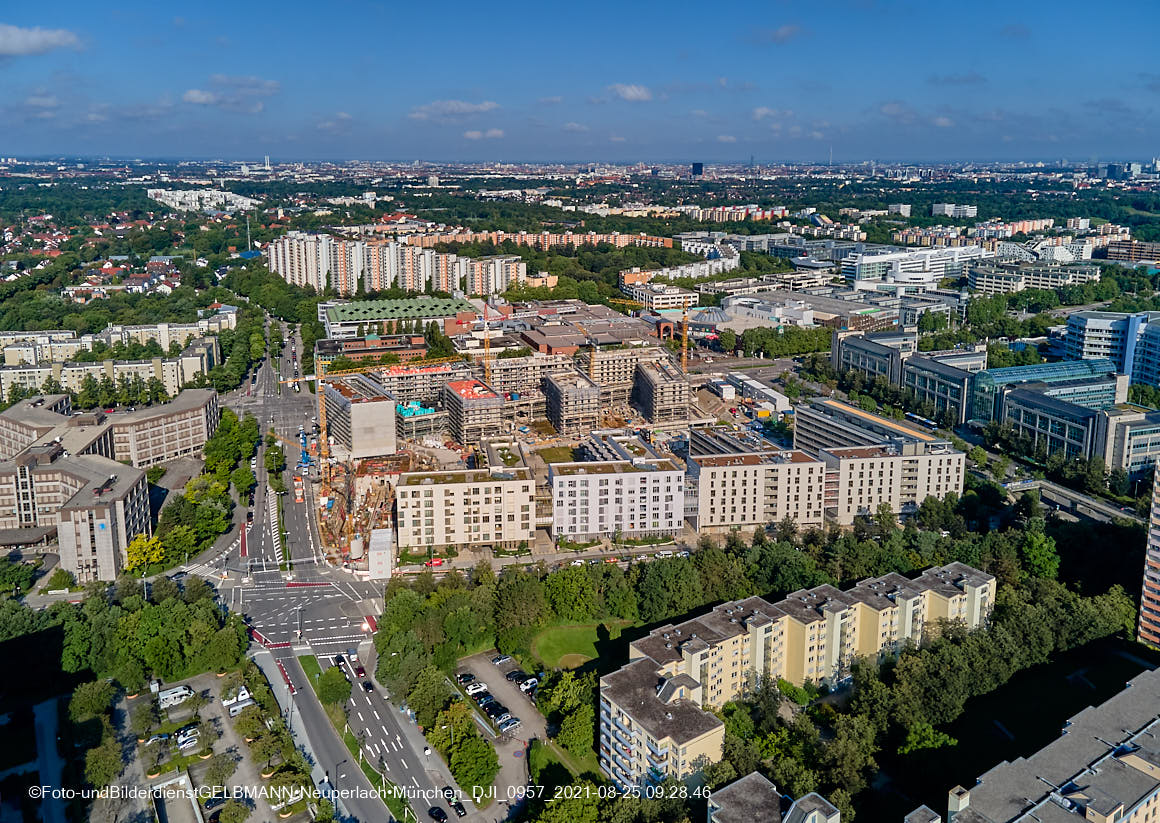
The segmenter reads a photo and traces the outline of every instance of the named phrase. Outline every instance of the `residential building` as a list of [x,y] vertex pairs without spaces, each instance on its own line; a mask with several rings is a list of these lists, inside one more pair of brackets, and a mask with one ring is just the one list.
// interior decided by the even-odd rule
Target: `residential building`
[[665,349],[651,345],[641,346],[623,345],[617,346],[585,349],[577,352],[576,367],[600,387],[602,401],[605,405],[628,402],[634,388],[638,363],[651,363],[669,359],[670,355]]
[[336,454],[340,457],[355,459],[393,455],[397,450],[395,423],[395,399],[385,391],[380,383],[364,375],[355,374],[323,382],[327,429]]
[[972,218],[977,216],[977,206],[969,205],[942,203],[936,203],[931,206],[931,212],[932,216],[945,216],[957,219],[962,218]]
[[661,423],[687,420],[689,413],[690,389],[687,377],[676,364],[667,359],[659,359],[651,362],[638,362],[633,395],[634,402],[648,421],[654,423]]
[[889,204],[887,210],[889,214],[897,214],[904,217],[910,217],[912,212],[912,206],[909,204]]
[[523,284],[527,279],[526,265],[518,255],[494,255],[477,259],[464,258],[465,266],[463,289],[468,294],[486,296],[503,293],[513,286]]
[[612,535],[634,538],[677,535],[681,532],[684,519],[684,471],[669,460],[634,459],[630,461],[623,460],[550,464],[548,478],[553,500],[552,535],[554,539],[566,538],[575,542],[597,539]]
[[723,787],[713,791],[707,803],[707,823],[802,823],[840,823],[840,811],[823,797],[815,792],[808,793],[796,800],[781,794],[773,783],[759,773],[755,771]]
[[474,379],[447,382],[443,390],[443,404],[447,412],[450,433],[456,442],[465,446],[478,446],[481,440],[500,431],[502,418],[503,398],[482,382]]
[[111,414],[105,418],[112,427],[113,459],[140,468],[147,468],[160,463],[183,457],[196,457],[202,454],[206,441],[216,432],[220,419],[219,399],[216,391],[209,389],[188,389],[180,392],[173,401],[124,413]]
[[559,434],[583,434],[598,428],[601,412],[601,391],[599,386],[581,372],[571,371],[548,374],[542,379],[548,420]]
[[488,244],[499,246],[508,242],[544,250],[558,247],[608,245],[620,248],[635,246],[673,248],[673,238],[626,233],[579,233],[567,232],[555,233],[546,231],[539,233],[519,232],[458,230],[449,232],[437,232],[404,235],[399,238],[400,242],[429,248],[444,244]]
[[[571,358],[561,354],[543,354],[536,352],[529,355],[514,357],[493,357],[490,364],[490,379],[489,384],[496,392],[505,396],[543,392],[543,379],[548,375],[570,372],[574,370]],[[482,372],[481,365],[475,371]]]
[[[1156,743],[1160,728],[1160,670],[1147,670],[1131,679],[1121,691],[1099,705],[1087,707],[1061,724],[1062,731],[1043,747],[1028,755],[1004,760],[982,774],[967,788],[956,786],[948,792],[947,823],[1092,823],[1145,823],[1155,819],[1160,802],[1160,778],[1156,765],[1160,760],[1160,748]],[[906,820],[941,823],[942,817],[923,806]]]
[[995,602],[996,578],[957,562],[928,570],[913,581],[896,573],[862,581],[845,593],[829,585],[794,592],[775,604],[758,597],[724,603],[701,617],[657,628],[629,645],[629,664],[601,678],[598,753],[601,768],[621,787],[657,781],[671,775],[680,779],[721,758],[724,726],[710,710],[747,694],[763,675],[800,685],[807,681],[833,685],[846,679],[856,656],[878,659],[895,654],[908,643],[920,644],[938,632],[941,621],[957,622],[972,630],[987,624]]
[[444,397],[444,386],[449,383],[473,379],[473,367],[466,362],[451,362],[420,366],[410,366],[402,365],[386,367],[374,370],[369,376],[381,385],[384,391],[389,394],[400,404],[413,403],[421,403],[429,406],[442,405]]
[[227,212],[251,210],[260,205],[260,200],[242,196],[232,192],[210,189],[181,190],[147,189],[147,197],[175,209],[185,211],[218,211]]
[[271,271],[277,274],[290,284],[320,292],[326,289],[330,283],[329,279],[332,247],[334,240],[328,235],[292,231],[270,243],[266,250]]
[[962,494],[965,468],[965,455],[946,444],[890,443],[870,446],[856,446],[822,449],[817,453],[826,469],[826,479],[824,504],[827,517],[842,525],[851,525],[858,516],[874,516],[880,506],[887,505],[895,514],[913,514],[927,497],[942,499],[951,493]]
[[404,551],[440,551],[449,548],[460,550],[485,547],[513,549],[531,542],[535,537],[534,481],[528,468],[510,468],[404,473],[400,475],[396,491],[397,511],[397,545]]
[[652,282],[644,284],[627,286],[622,289],[632,300],[640,302],[645,310],[652,311],[661,311],[675,309],[685,309],[697,305],[700,297],[696,292],[669,284]]
[[1138,639],[1154,647],[1160,647],[1160,484],[1154,478],[1143,575],[1141,601],[1138,626]]
[[789,518],[801,528],[821,527],[824,523],[826,469],[823,462],[798,450],[777,450],[769,443],[769,451],[707,454],[694,455],[691,447],[687,464],[686,513],[694,529],[700,532],[719,532],[745,527],[762,526]]
[[1107,248],[1107,257],[1110,261],[1125,262],[1160,261],[1160,242],[1144,242],[1136,240],[1125,240],[1108,243]]
[[1028,289],[1042,289],[1051,290],[1098,281],[1101,277],[1098,266],[1069,266],[1038,263],[975,263],[967,268],[968,286],[971,290],[984,294],[1006,294],[1015,293]]

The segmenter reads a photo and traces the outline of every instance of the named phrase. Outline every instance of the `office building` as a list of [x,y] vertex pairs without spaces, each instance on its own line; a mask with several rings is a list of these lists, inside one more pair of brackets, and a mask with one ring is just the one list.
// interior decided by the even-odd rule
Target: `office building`
[[853,253],[842,260],[841,274],[856,290],[883,291],[899,294],[919,294],[937,288],[944,278],[960,278],[970,263],[995,256],[994,254],[978,245],[961,247]]
[[821,294],[772,289],[745,295],[730,296],[722,299],[720,308],[734,321],[725,326],[739,332],[750,326],[779,326],[784,325],[819,326],[867,331],[889,330],[897,326],[899,315],[897,307],[875,305],[862,301],[852,301]]
[[543,386],[548,420],[559,434],[583,434],[598,428],[601,414],[601,388],[585,375],[576,371],[553,373],[544,377]]
[[449,548],[459,550],[489,547],[496,549],[513,549],[528,545],[535,537],[534,482],[528,468],[507,468],[405,473],[400,475],[396,491],[397,509],[397,544],[401,550],[437,552]]
[[1107,245],[1107,257],[1109,261],[1122,262],[1160,261],[1160,242],[1143,242],[1136,240],[1113,241]]
[[1108,408],[1127,399],[1127,377],[1117,374],[1117,367],[1112,360],[1105,358],[1084,360],[1076,360],[983,370],[975,374],[972,380],[972,393],[969,419],[986,422],[997,418],[1000,410],[998,403],[1000,394],[1009,387],[1014,388],[1018,384],[1035,384],[1036,390],[1094,409]]
[[[912,392],[919,402],[934,406],[937,417],[953,426],[965,424],[971,395],[972,373],[934,358],[916,355],[907,359],[903,365],[901,385]],[[984,349],[983,356],[984,366],[986,354]]]
[[1090,459],[1101,451],[1097,439],[1100,416],[1099,411],[1040,392],[1021,388],[1008,388],[1000,394],[997,420],[1005,426],[1009,426],[1016,437],[1026,438],[1031,453],[1042,451],[1045,455],[1062,454],[1068,459],[1077,458]]
[[340,458],[356,459],[394,455],[397,450],[395,423],[395,399],[385,392],[380,383],[364,375],[351,375],[323,382],[327,429],[335,455]]
[[830,585],[795,592],[775,604],[758,597],[721,604],[707,614],[675,625],[662,625],[629,645],[629,664],[601,678],[598,755],[602,769],[621,787],[659,780],[668,775],[683,778],[696,770],[696,762],[720,761],[724,725],[710,710],[749,693],[763,675],[800,685],[807,681],[832,685],[844,681],[856,656],[884,659],[910,643],[918,645],[938,632],[941,621],[957,622],[972,630],[987,624],[995,601],[996,578],[963,564],[955,563],[927,570],[913,581],[896,573],[862,581],[845,593]]
[[1073,313],[1068,319],[1065,346],[1066,357],[1073,359],[1110,358],[1120,372],[1128,376],[1130,382],[1155,386],[1160,385],[1160,312],[1121,313],[1117,312],[1089,311]]
[[984,294],[1004,294],[1017,293],[1027,289],[1042,289],[1051,290],[1098,281],[1101,277],[1098,266],[1068,266],[1026,262],[1022,263],[977,263],[968,267],[968,286],[971,290]]
[[[1062,723],[1062,732],[1038,751],[999,763],[978,777],[970,787],[956,786],[948,792],[947,823],[1145,823],[1155,819],[1160,802],[1160,746],[1156,745],[1160,729],[1160,671],[1148,670],[1132,678],[1121,691],[1097,706],[1090,706]],[[924,806],[912,813],[906,820],[941,823],[943,817]]]
[[666,358],[649,362],[637,362],[633,401],[648,421],[654,423],[661,423],[687,420],[689,412],[690,390],[687,378],[677,365]]
[[894,385],[900,384],[903,362],[917,351],[917,332],[900,330],[865,334],[849,330],[835,330],[831,336],[831,365],[839,372],[850,370],[858,371],[870,380],[880,377]]
[[124,413],[111,414],[106,417],[112,429],[113,459],[140,468],[147,468],[163,462],[183,457],[196,457],[202,454],[206,441],[216,432],[220,419],[219,399],[216,391],[209,389],[188,389],[183,391],[171,402]]
[[478,446],[482,439],[498,433],[501,429],[503,398],[480,381],[473,379],[447,382],[443,390],[443,405],[447,412],[449,429],[452,438],[458,443],[465,446]]
[[1106,467],[1109,471],[1122,468],[1135,481],[1152,474],[1160,457],[1160,412],[1129,404],[1121,404],[1101,411],[1097,439]]
[[625,460],[550,464],[548,480],[553,500],[552,535],[554,539],[566,538],[575,542],[599,539],[611,535],[635,538],[678,535],[682,529],[684,517],[684,472],[669,460],[634,459],[630,462]]
[[932,216],[945,216],[957,219],[962,218],[972,218],[977,216],[977,206],[969,205],[942,203],[937,203],[931,205],[931,212]]

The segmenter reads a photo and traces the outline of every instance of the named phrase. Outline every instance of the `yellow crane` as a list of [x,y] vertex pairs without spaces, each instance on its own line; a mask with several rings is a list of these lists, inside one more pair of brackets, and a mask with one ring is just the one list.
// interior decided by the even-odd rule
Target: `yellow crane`
[[688,343],[689,334],[688,319],[688,310],[686,306],[683,312],[682,321],[682,343],[681,366],[682,372],[687,372],[687,365]]
[[318,408],[319,438],[319,462],[322,485],[322,497],[330,496],[330,475],[328,433],[323,385],[324,381],[339,377],[389,369],[420,368],[426,366],[452,362],[462,362],[466,359],[461,356],[434,358],[423,358],[391,366],[380,364],[370,364],[353,368],[330,371],[326,371],[324,362],[319,361],[316,375],[310,375],[279,381],[283,383],[295,383],[309,381],[315,381]]
[[611,304],[622,305],[629,308],[638,309],[644,309],[644,304],[638,301],[618,298],[611,298],[606,301]]

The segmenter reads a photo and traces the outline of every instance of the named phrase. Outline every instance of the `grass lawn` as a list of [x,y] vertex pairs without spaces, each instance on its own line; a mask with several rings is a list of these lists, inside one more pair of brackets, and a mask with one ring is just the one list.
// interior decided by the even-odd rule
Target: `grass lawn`
[[312,686],[317,690],[316,682],[321,673],[321,668],[315,656],[313,655],[302,655],[298,657],[298,661]]
[[[538,633],[531,643],[531,652],[548,668],[575,668],[598,656],[597,646],[599,623],[555,626],[547,628]],[[622,628],[631,624],[626,621],[608,622],[611,639],[618,637]]]
[[575,458],[574,450],[570,447],[566,446],[553,446],[543,448],[538,450],[538,454],[543,458],[545,462],[550,464],[555,463],[573,462]]

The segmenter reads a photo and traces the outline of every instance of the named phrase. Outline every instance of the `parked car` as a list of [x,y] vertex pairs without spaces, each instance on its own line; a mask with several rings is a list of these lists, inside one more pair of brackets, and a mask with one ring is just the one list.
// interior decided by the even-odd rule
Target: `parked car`
[[432,558],[423,564],[427,567],[437,567],[442,566],[444,562],[443,558]]
[[361,679],[366,678],[366,673],[365,668],[360,664],[355,665],[355,672],[357,676]]
[[495,665],[498,666],[511,661],[510,655],[502,654],[492,658],[491,662]]
[[579,567],[584,565],[584,561],[581,559],[577,559],[572,561],[569,565],[573,567]]
[[509,720],[512,719],[512,715],[508,712],[493,718],[493,722],[497,724],[497,726],[500,725]]
[[457,799],[449,799],[448,804],[456,814],[456,816],[461,818],[466,816],[467,812],[463,804]]
[[508,672],[504,678],[510,682],[521,682],[531,676],[526,673],[527,672],[518,669]]
[[673,552],[668,550],[663,550],[655,553],[655,558],[669,558],[673,556]]
[[538,685],[538,679],[534,677],[529,677],[519,684],[520,689],[526,694],[530,694]]
[[686,558],[690,556],[690,552],[687,550],[682,550],[676,554],[677,557]]
[[521,720],[517,717],[512,717],[499,725],[499,730],[504,733],[507,733],[512,731],[521,725]]
[[475,696],[477,699],[477,705],[482,708],[483,708],[495,702],[495,698],[490,694],[485,692]]
[[440,807],[436,806],[432,806],[428,811],[428,814],[431,819],[437,823],[445,823],[448,819],[447,813]]
[[168,734],[155,734],[147,740],[145,745],[152,745],[156,743],[165,743],[169,741],[170,737]]
[[456,681],[461,685],[465,686],[471,683],[475,680],[475,675],[470,672],[463,672],[456,675]]
[[469,696],[471,696],[488,691],[486,684],[481,681],[475,681],[466,686],[465,691]]
[[343,657],[340,653],[340,655],[335,655],[333,659],[333,665],[336,667],[341,668],[343,663]]
[[503,715],[508,713],[507,707],[497,701],[484,707],[484,712],[493,720]]
[[222,794],[215,794],[207,799],[204,804],[205,811],[211,811],[225,804],[227,798]]

